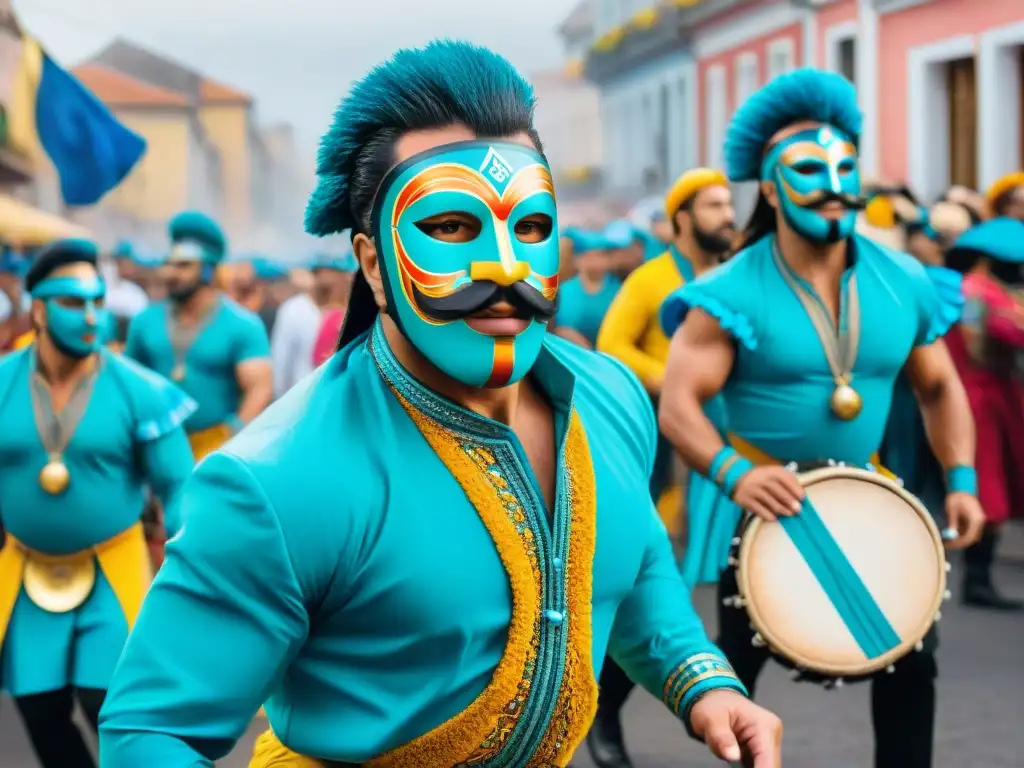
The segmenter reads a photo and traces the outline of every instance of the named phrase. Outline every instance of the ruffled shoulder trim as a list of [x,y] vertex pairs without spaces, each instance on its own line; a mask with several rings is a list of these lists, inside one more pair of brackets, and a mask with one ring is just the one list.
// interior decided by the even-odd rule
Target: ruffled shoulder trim
[[963,289],[963,276],[957,272],[943,267],[925,267],[925,271],[936,291],[938,303],[925,337],[924,344],[929,344],[945,335],[960,319],[964,308],[965,300]]
[[670,338],[683,322],[690,309],[699,308],[717,320],[721,328],[729,334],[746,349],[752,351],[757,348],[758,342],[752,323],[747,316],[733,310],[724,303],[703,289],[700,280],[687,284],[670,294],[660,308],[659,319],[663,332]]
[[175,384],[123,356],[107,352],[106,363],[116,374],[131,404],[136,420],[135,438],[141,442],[150,442],[165,436],[181,426],[198,408],[197,403]]

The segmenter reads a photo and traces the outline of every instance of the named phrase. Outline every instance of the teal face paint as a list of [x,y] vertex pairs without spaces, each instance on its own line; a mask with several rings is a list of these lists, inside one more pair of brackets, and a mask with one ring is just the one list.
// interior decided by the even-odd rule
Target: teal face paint
[[[807,239],[819,243],[836,242],[850,236],[854,231],[857,211],[863,206],[856,148],[849,136],[832,126],[821,126],[801,131],[780,141],[769,150],[762,164],[761,180],[774,182],[778,191],[780,209],[786,221],[794,230]],[[822,215],[821,206],[831,202],[841,203],[846,209],[838,219]]]
[[[558,284],[559,246],[553,183],[546,160],[532,148],[514,143],[473,141],[447,145],[416,155],[393,169],[383,181],[373,208],[373,226],[390,315],[413,345],[447,375],[470,386],[503,386],[519,380],[530,370],[541,349],[548,319],[554,315]],[[501,301],[511,304],[527,325],[513,336],[490,335],[473,329],[466,319]],[[444,242],[421,222],[449,213],[479,223],[479,233],[466,242]]]
[[[100,348],[103,342],[103,337],[110,323],[108,311],[102,306],[106,288],[104,281],[99,276],[85,277],[51,277],[40,282],[32,292],[32,298],[45,301],[47,316],[45,332],[59,350],[70,357],[83,358]],[[76,306],[68,306],[62,299],[75,300]]]

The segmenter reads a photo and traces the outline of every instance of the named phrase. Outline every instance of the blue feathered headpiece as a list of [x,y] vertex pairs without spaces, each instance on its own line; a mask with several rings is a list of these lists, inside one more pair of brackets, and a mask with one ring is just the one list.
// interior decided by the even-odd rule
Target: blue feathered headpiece
[[756,92],[736,110],[726,133],[724,151],[724,159],[728,177],[733,182],[760,180],[761,165],[768,142],[774,135],[787,126],[800,121],[814,121],[830,125],[844,132],[857,144],[862,130],[862,115],[858,105],[855,87],[839,74],[811,68],[801,68],[775,78]]
[[168,226],[168,231],[171,242],[176,243],[185,240],[195,241],[203,245],[214,260],[219,260],[223,258],[227,249],[226,237],[220,225],[207,215],[196,211],[185,211],[178,214],[171,219]]
[[311,235],[324,236],[359,226],[352,209],[350,183],[360,149],[384,128],[402,131],[441,127],[460,122],[483,136],[503,137],[532,128],[534,89],[505,58],[487,49],[469,43],[445,40],[432,42],[422,49],[403,49],[356,83],[337,109],[331,127],[321,140],[317,162],[318,183],[306,207],[305,228]]

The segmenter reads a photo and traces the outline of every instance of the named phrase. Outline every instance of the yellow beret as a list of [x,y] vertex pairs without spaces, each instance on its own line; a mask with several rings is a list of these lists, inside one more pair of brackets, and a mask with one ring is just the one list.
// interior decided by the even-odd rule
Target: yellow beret
[[665,210],[667,218],[671,221],[677,211],[690,201],[697,192],[712,186],[728,186],[728,181],[724,173],[718,170],[706,168],[696,168],[683,173],[675,182],[666,194],[665,203]]
[[997,199],[1014,188],[1024,186],[1024,171],[1009,174],[996,181],[989,189],[986,196],[987,201],[991,205],[995,203]]

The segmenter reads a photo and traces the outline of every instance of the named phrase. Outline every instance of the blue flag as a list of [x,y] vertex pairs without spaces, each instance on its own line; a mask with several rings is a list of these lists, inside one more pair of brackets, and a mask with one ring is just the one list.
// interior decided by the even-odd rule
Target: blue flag
[[24,37],[21,65],[17,76],[11,121],[11,140],[29,151],[40,145],[52,163],[59,177],[62,196],[67,205],[82,206],[94,204],[123,180],[145,153],[146,141],[122,124],[106,106],[73,75],[56,63],[33,38]]

